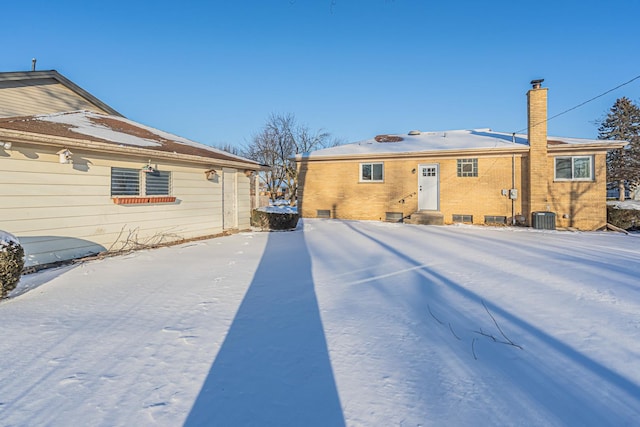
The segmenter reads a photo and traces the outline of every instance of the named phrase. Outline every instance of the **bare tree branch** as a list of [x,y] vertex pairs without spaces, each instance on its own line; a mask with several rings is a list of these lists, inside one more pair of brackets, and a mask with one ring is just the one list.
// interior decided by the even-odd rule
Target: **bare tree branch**
[[253,138],[251,143],[245,148],[244,156],[263,164],[271,166],[270,170],[260,174],[260,178],[274,201],[280,194],[290,200],[291,204],[295,204],[298,185],[297,170],[294,157],[299,154],[330,146],[336,144],[336,140],[331,140],[329,133],[322,130],[312,131],[305,125],[298,124],[293,114],[271,114],[264,126]]

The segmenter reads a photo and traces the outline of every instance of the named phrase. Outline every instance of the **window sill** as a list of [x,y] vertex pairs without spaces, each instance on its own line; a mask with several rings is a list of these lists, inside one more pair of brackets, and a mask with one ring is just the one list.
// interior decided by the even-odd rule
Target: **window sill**
[[143,196],[138,196],[134,197],[112,197],[114,204],[143,204],[166,203],[173,203],[176,201],[176,197],[172,196],[149,196],[151,197]]

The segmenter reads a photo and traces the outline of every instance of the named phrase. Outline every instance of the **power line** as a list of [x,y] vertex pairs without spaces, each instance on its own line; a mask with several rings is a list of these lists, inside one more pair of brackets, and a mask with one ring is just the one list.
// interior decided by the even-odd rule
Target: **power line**
[[[543,121],[534,124],[533,127],[538,125],[549,121],[567,113],[576,109],[601,97],[622,87],[631,83],[636,80],[640,79],[640,74],[630,80],[617,86],[598,95],[592,98],[562,112],[550,117]],[[514,133],[521,133],[528,130],[530,128],[528,127],[520,130]]]

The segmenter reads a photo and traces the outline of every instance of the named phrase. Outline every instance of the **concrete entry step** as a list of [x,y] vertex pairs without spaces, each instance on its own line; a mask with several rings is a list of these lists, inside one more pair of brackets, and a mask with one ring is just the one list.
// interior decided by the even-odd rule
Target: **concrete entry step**
[[418,211],[412,214],[411,214],[410,218],[403,222],[411,224],[430,225],[444,225],[444,216],[441,212],[423,211]]

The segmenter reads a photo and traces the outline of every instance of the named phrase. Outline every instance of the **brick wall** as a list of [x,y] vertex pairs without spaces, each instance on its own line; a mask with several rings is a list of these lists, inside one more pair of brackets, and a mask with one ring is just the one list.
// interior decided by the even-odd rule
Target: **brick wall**
[[[445,223],[452,223],[453,214],[473,215],[473,223],[483,224],[485,215],[512,217],[512,203],[508,196],[502,195],[502,189],[512,189],[512,156],[460,156],[445,158],[383,159],[384,165],[384,182],[379,183],[359,182],[359,166],[362,161],[310,161],[299,164],[303,190],[300,196],[299,208],[302,217],[315,218],[318,210],[330,210],[332,218],[349,219],[384,220],[387,212],[402,212],[405,217],[418,210],[418,165],[427,163],[439,165],[440,184],[440,211],[444,216]],[[457,158],[478,158],[478,177],[457,177]],[[521,156],[516,155],[516,188],[520,188],[522,179]],[[516,215],[522,214],[521,202],[522,196],[516,202]]]
[[[511,223],[512,205],[508,196],[502,195],[502,190],[512,189],[512,155],[492,156],[478,156],[478,177],[457,177],[457,158],[474,158],[468,155],[452,157],[427,157],[407,159],[375,159],[383,162],[385,178],[383,183],[359,183],[359,166],[362,160],[306,161],[299,164],[301,183],[299,210],[302,217],[316,218],[319,210],[329,211],[331,218],[369,220],[385,220],[387,212],[401,212],[405,217],[418,210],[418,164],[437,163],[439,167],[440,189],[440,211],[444,216],[445,225],[453,222],[453,215],[473,215],[473,224],[484,224],[485,215],[508,217],[506,222]],[[588,182],[572,181],[554,181],[554,158],[556,154],[550,153],[546,158],[543,184],[533,186],[537,193],[544,193],[544,205],[532,210],[529,206],[529,155],[525,153],[515,154],[516,186],[520,193],[515,204],[515,215],[524,217],[528,225],[533,211],[551,211],[556,213],[557,228],[570,227],[589,231],[606,225],[606,170],[604,153],[575,152],[571,155],[593,155],[597,180]]]

